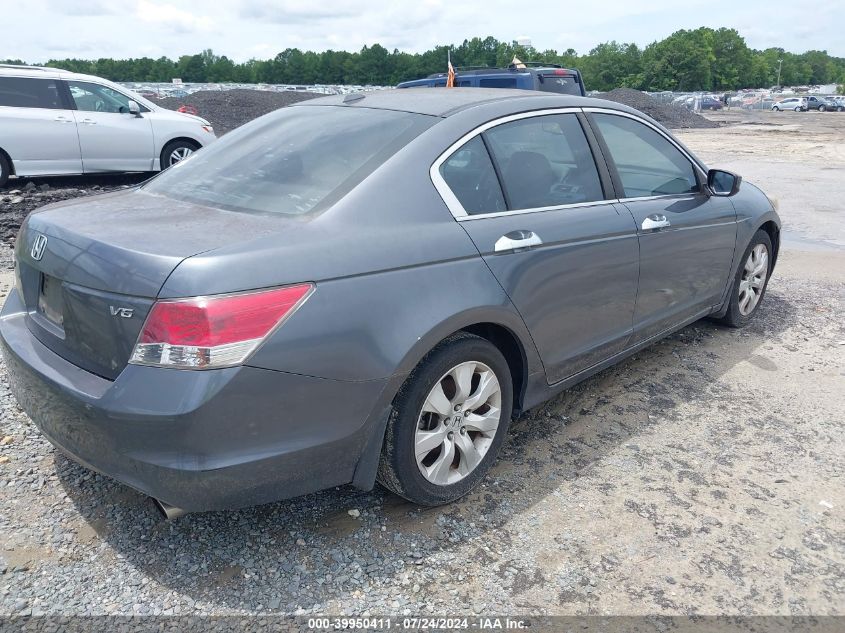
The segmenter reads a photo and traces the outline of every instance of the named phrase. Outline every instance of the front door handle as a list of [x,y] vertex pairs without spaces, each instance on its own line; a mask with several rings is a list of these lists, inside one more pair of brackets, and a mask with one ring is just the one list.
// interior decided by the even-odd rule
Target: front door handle
[[516,230],[508,233],[499,238],[495,243],[494,248],[494,252],[509,252],[528,248],[539,245],[543,243],[540,237],[532,231],[524,230]]
[[666,228],[672,225],[665,215],[661,214],[653,214],[644,219],[642,223],[642,230],[647,231],[651,231]]

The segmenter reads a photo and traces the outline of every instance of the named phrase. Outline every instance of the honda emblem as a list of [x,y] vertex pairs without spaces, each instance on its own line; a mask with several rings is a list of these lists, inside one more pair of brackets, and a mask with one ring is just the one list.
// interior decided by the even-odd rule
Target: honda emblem
[[45,235],[37,233],[31,249],[31,257],[37,261],[41,260],[45,252],[48,239]]

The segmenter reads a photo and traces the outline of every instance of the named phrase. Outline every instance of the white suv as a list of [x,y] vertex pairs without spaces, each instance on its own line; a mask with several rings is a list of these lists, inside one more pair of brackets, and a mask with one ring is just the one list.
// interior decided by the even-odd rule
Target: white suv
[[116,84],[100,78],[49,68],[0,65],[0,186],[4,185],[10,175],[35,176],[93,173],[98,172],[158,171],[178,162],[216,139],[209,122],[199,117],[167,110]]

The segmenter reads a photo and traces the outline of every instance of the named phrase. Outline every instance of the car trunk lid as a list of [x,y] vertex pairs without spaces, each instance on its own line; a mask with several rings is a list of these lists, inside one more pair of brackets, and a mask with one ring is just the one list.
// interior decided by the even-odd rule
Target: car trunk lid
[[125,191],[52,205],[32,214],[21,229],[16,248],[18,286],[27,311],[27,325],[34,336],[48,348],[81,368],[109,379],[115,379],[127,363],[146,317],[165,281],[178,264],[190,256],[238,241],[254,239],[284,229],[285,218],[241,214],[150,195],[140,191]]

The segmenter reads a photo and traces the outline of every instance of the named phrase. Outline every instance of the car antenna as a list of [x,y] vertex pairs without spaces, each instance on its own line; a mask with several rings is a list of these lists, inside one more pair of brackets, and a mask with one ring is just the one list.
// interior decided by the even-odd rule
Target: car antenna
[[366,95],[362,93],[354,93],[346,95],[343,99],[343,103],[353,103],[364,99]]

